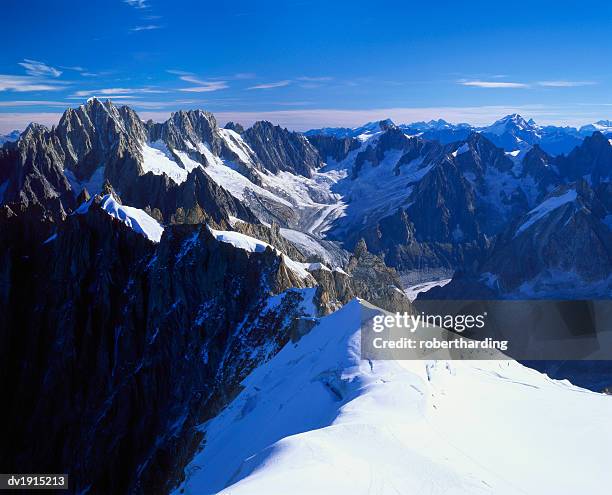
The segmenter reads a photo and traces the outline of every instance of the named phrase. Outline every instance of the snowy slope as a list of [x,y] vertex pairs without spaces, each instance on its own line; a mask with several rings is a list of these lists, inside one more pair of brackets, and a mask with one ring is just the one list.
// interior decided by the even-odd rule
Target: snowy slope
[[218,416],[201,426],[204,434],[203,449],[186,468],[186,481],[174,492],[200,495],[218,493],[237,495],[305,494],[494,494],[573,495],[577,493],[607,494],[612,483],[609,461],[612,455],[612,397],[592,393],[563,382],[556,381],[512,361],[439,362],[431,361],[361,361],[359,357],[359,334],[360,302],[354,301],[325,319],[297,343],[290,343],[269,362],[261,366],[244,380],[242,392]]
[[527,220],[516,230],[516,235],[518,235],[543,218],[552,211],[566,204],[576,200],[577,196],[577,193],[575,189],[569,189],[558,196],[552,196],[548,198],[527,214]]
[[[112,194],[107,194],[100,200],[100,207],[111,216],[118,219],[136,232],[143,235],[153,242],[160,242],[164,229],[158,222],[144,211],[140,209],[119,204]],[[75,214],[86,214],[95,198],[92,198],[78,207]]]
[[296,262],[269,244],[247,235],[233,231],[226,231],[216,230],[208,227],[209,230],[216,239],[221,242],[230,244],[237,248],[250,252],[263,252],[269,248],[282,257],[286,266],[302,279],[310,278],[309,269],[316,269],[309,263]]
[[142,153],[143,159],[142,166],[144,173],[150,172],[156,175],[160,175],[165,174],[175,182],[179,184],[186,180],[188,172],[175,161],[165,143],[161,141],[157,141],[153,143],[142,143]]

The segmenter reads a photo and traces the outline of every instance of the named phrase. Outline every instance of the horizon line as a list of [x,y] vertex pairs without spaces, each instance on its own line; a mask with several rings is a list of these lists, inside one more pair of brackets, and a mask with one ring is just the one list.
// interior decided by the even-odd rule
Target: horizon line
[[[468,124],[474,127],[487,126],[509,115],[519,114],[526,120],[532,119],[540,125],[550,125],[576,128],[611,118],[590,112],[578,114],[564,111],[562,107],[548,107],[541,105],[525,105],[513,106],[499,105],[465,106],[405,107],[394,107],[367,109],[343,109],[329,108],[280,110],[212,111],[199,107],[162,110],[139,109],[139,102],[108,98],[89,97],[82,105],[94,98],[100,101],[109,101],[119,106],[127,106],[133,109],[143,121],[151,120],[162,123],[177,111],[200,110],[207,111],[213,114],[221,126],[232,121],[248,127],[257,121],[266,120],[291,130],[303,132],[312,129],[328,127],[355,128],[371,122],[376,122],[389,119],[400,125],[441,119],[451,124]],[[38,123],[50,127],[57,124],[65,111],[70,108],[79,108],[67,104],[63,112],[0,112],[0,133],[6,133],[15,130],[23,130],[31,123]],[[605,103],[600,106],[611,106]]]

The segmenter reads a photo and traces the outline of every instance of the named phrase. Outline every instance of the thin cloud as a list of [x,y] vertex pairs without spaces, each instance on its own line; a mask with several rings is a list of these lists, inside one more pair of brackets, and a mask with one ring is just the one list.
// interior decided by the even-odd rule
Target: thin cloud
[[97,95],[128,95],[142,93],[165,93],[167,91],[153,88],[101,88],[103,89],[89,90],[83,90],[77,91],[71,96],[76,97],[85,97]]
[[225,89],[229,87],[226,81],[209,81],[201,80],[193,76],[189,75],[184,75],[180,77],[181,80],[195,84],[196,86],[184,88],[180,88],[179,91],[188,92],[194,92],[198,93],[203,92],[211,92],[220,90]]
[[291,82],[290,80],[285,80],[281,81],[268,83],[265,83],[249,87],[250,88],[246,88],[250,90],[263,89],[270,89],[288,86]]
[[86,69],[80,66],[60,66],[61,69],[69,70],[78,72],[82,72],[86,71]]
[[138,9],[145,9],[149,7],[147,0],[124,0],[124,4],[125,3],[131,7]]
[[166,70],[166,72],[171,74],[183,76],[188,76],[193,75],[193,73],[186,71],[174,69],[170,69]]
[[0,101],[0,107],[5,108],[14,107],[45,106],[62,107],[66,107],[68,103],[61,101],[33,100],[14,100],[12,101]]
[[297,80],[301,81],[310,82],[324,82],[333,80],[333,78],[332,77],[324,76],[318,77],[302,76],[297,78]]
[[539,86],[546,87],[566,88],[567,87],[578,87],[594,85],[597,83],[593,81],[576,81],[556,80],[551,81],[541,81],[537,83]]
[[25,68],[28,75],[40,77],[59,77],[62,73],[61,71],[42,62],[29,59],[25,59],[18,64]]
[[62,89],[62,85],[55,81],[48,81],[44,79],[28,76],[22,76],[6,75],[0,74],[0,92],[5,91],[25,92],[32,91],[56,91]]
[[162,26],[155,24],[150,24],[148,25],[136,26],[130,29],[130,31],[134,32],[147,31],[160,29],[163,27]]
[[475,80],[469,81],[458,81],[461,85],[473,87],[486,88],[527,88],[530,86],[528,84],[516,82],[492,81],[485,81]]

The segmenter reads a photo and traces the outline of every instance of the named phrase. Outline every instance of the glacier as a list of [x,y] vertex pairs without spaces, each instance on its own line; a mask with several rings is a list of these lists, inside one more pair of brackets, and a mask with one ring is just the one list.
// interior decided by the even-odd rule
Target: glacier
[[336,312],[321,319],[316,327],[296,343],[289,342],[277,355],[254,370],[242,383],[243,390],[219,415],[200,426],[204,437],[202,448],[185,470],[185,479],[174,493],[251,495],[332,493],[336,495],[429,493],[438,494],[541,494],[572,495],[578,493],[607,494],[612,483],[609,461],[612,455],[612,398],[573,386],[568,381],[557,381],[511,360],[463,361],[364,361],[360,359],[360,314],[363,302],[354,300]]

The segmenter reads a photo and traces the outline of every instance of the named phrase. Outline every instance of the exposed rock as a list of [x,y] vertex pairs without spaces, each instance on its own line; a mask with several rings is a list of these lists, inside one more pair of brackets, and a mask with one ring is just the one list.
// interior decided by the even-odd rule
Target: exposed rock
[[317,151],[302,134],[289,131],[266,121],[258,121],[251,127],[243,132],[242,136],[257,155],[265,168],[274,173],[281,171],[287,171],[308,177],[321,166],[322,162]]

